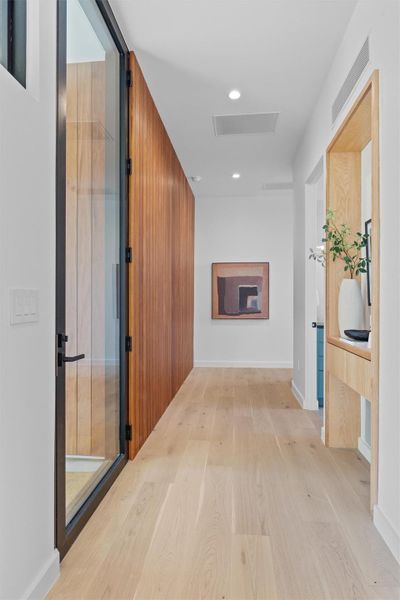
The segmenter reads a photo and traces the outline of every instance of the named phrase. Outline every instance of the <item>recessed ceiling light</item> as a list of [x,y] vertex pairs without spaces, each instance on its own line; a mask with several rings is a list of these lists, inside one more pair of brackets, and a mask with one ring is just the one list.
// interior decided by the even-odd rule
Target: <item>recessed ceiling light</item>
[[234,173],[232,176],[233,179],[239,179],[241,177],[240,173]]
[[238,90],[234,89],[229,92],[229,98],[232,100],[238,100],[241,96],[241,92]]
[[196,183],[201,181],[202,179],[202,177],[198,175],[194,176],[191,176],[190,178],[193,182],[197,182]]

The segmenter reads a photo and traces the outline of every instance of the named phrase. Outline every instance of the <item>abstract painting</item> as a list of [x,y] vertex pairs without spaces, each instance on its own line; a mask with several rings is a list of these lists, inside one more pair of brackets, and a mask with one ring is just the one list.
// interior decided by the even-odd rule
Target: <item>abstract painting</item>
[[212,319],[269,319],[269,262],[261,263],[212,263]]

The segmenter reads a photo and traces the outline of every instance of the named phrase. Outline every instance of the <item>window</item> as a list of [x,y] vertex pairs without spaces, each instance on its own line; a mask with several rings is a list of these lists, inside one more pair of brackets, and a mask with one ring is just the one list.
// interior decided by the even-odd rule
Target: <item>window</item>
[[0,0],[0,64],[4,66],[15,78],[20,84],[26,87],[26,48],[27,26],[27,5],[26,0]]

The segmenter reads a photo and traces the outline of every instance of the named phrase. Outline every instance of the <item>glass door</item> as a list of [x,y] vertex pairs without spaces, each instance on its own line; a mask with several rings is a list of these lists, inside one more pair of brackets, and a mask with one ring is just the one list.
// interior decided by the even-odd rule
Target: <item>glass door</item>
[[125,383],[126,358],[125,353],[125,206],[126,202],[124,106],[125,52],[116,42],[116,33],[105,11],[106,3],[93,0],[61,0],[59,24],[60,44],[59,84],[64,90],[64,104],[59,103],[59,114],[63,127],[59,134],[63,164],[58,164],[63,188],[58,192],[57,204],[57,425],[57,544],[61,552],[65,552],[125,461],[126,388]]

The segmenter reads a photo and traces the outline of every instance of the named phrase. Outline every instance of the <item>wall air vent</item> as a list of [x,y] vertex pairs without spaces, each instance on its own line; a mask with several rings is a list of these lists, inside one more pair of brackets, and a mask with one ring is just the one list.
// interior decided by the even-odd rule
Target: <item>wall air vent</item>
[[367,65],[369,61],[370,57],[369,38],[367,38],[349,73],[338,94],[332,106],[332,124],[335,122],[342,109],[346,103]]
[[272,133],[274,134],[279,113],[252,113],[254,114],[221,115],[213,116],[213,121],[214,131],[216,136],[235,135],[263,134]]

